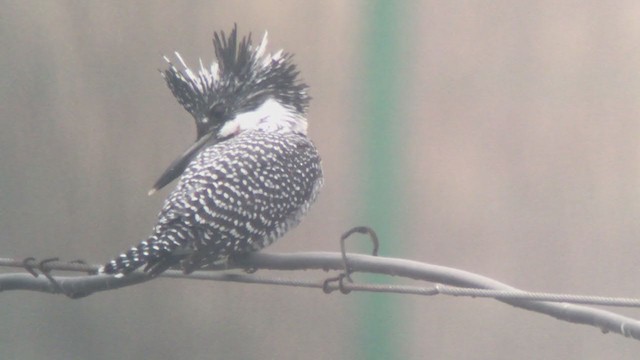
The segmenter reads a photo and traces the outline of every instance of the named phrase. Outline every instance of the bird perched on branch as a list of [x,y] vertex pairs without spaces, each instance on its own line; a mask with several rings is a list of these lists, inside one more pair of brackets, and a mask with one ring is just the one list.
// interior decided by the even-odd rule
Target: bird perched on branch
[[101,269],[102,273],[125,275],[141,267],[153,276],[178,265],[187,273],[228,258],[264,248],[298,224],[316,198],[323,182],[320,158],[316,148],[307,135],[306,112],[310,98],[307,93],[307,85],[301,82],[291,54],[281,52],[266,53],[267,33],[257,46],[252,43],[251,34],[239,40],[235,25],[228,37],[222,32],[214,34],[213,43],[216,60],[207,68],[201,62],[197,72],[189,68],[179,54],[175,53],[180,67],[165,57],[169,67],[161,73],[176,99],[195,119],[197,131],[196,142],[164,172],[151,190],[150,195],[180,176],[178,184],[165,201],[152,234],[138,245],[109,262]]

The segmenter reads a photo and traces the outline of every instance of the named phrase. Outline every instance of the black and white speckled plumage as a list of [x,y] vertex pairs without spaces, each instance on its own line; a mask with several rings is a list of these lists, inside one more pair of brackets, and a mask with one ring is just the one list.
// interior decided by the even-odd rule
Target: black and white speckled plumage
[[153,189],[159,188],[181,174],[178,184],[166,200],[150,237],[105,265],[102,271],[109,274],[126,274],[140,267],[155,275],[179,263],[186,273],[229,257],[264,248],[298,224],[316,198],[323,182],[320,158],[315,147],[306,134],[305,112],[309,101],[305,85],[297,82],[297,73],[289,55],[265,55],[266,35],[259,47],[253,47],[249,36],[238,43],[235,27],[228,38],[215,34],[214,39],[217,61],[209,69],[201,68],[198,74],[192,73],[176,53],[186,69],[180,71],[171,64],[164,76],[177,99],[196,118],[197,142],[184,156],[170,166]]

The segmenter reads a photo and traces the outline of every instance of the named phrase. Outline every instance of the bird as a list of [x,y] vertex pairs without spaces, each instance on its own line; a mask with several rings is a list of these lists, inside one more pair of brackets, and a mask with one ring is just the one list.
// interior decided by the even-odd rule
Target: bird
[[166,198],[150,236],[101,267],[99,272],[123,277],[142,267],[149,276],[154,277],[171,268],[180,268],[187,274],[214,264],[225,263],[234,257],[260,250],[274,242],[299,223],[316,199],[324,182],[320,156],[316,147],[307,134],[307,112],[310,100],[308,85],[301,80],[297,66],[292,62],[293,55],[282,50],[272,53],[266,52],[268,33],[255,46],[250,33],[240,39],[235,24],[227,37],[224,31],[214,32],[213,43],[215,57],[210,66],[204,66],[201,59],[198,70],[191,70],[179,53],[175,52],[176,64],[165,56],[168,67],[160,72],[177,101],[196,121],[196,141],[165,170],[148,194],[152,194],[179,177],[176,187]]

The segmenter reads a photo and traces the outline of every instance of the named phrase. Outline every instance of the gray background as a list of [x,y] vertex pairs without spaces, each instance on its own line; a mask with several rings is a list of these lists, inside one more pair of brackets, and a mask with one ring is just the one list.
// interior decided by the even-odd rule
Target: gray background
[[[404,49],[395,61],[405,80],[396,122],[402,137],[398,161],[405,201],[389,211],[404,216],[400,237],[383,240],[382,253],[468,270],[529,290],[640,297],[637,281],[640,226],[640,145],[640,3],[634,1],[444,2],[405,2],[399,27]],[[167,190],[148,198],[145,194],[158,175],[195,138],[192,120],[174,100],[156,70],[165,66],[160,55],[178,50],[190,64],[211,60],[211,33],[238,23],[241,33],[270,31],[270,49],[292,51],[314,98],[309,116],[311,135],[322,153],[327,185],[304,223],[268,250],[282,252],[317,250],[336,251],[339,233],[361,221],[363,175],[358,172],[362,148],[363,39],[367,39],[368,1],[275,1],[165,2],[1,1],[0,15],[0,257],[51,256],[102,263],[148,235]],[[637,358],[638,342],[615,335],[602,335],[597,329],[565,323],[488,300],[361,294],[327,296],[316,290],[160,279],[146,284],[72,301],[60,296],[20,292],[0,293],[0,359],[96,359],[157,358],[319,359],[364,358],[360,335],[370,323],[359,317],[358,307],[371,296],[391,296],[393,325],[386,335],[394,337],[398,358],[465,359]],[[616,310],[638,318],[638,310]],[[324,274],[307,273],[302,277],[321,278]]]

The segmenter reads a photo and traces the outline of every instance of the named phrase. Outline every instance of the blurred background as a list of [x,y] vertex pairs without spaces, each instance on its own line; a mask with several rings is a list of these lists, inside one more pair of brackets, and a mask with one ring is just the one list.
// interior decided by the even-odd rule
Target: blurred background
[[[269,49],[291,51],[311,92],[310,133],[323,156],[326,184],[315,206],[300,226],[267,250],[272,252],[337,251],[339,235],[353,225],[369,224],[381,232],[381,254],[465,269],[529,290],[640,297],[637,280],[640,227],[640,3],[636,1],[455,1],[186,1],[87,2],[83,1],[0,1],[0,257],[56,257],[102,263],[146,237],[168,189],[148,198],[147,191],[169,163],[194,141],[194,121],[175,101],[157,71],[165,67],[161,55],[179,51],[189,64],[212,60],[212,31],[230,30],[237,21],[240,33],[269,31]],[[603,359],[637,359],[638,342],[616,335],[605,335],[593,327],[573,325],[486,299],[405,296],[361,293],[324,295],[320,290],[162,279],[73,301],[61,296],[22,292],[0,294],[0,358],[5,359],[302,359]],[[322,279],[326,273],[280,274]],[[362,239],[353,245],[353,250],[368,251]],[[638,310],[615,310],[640,319]]]

